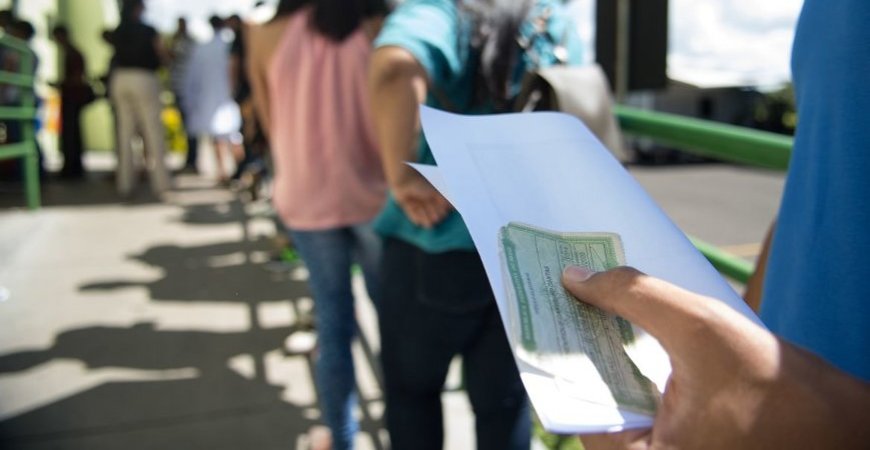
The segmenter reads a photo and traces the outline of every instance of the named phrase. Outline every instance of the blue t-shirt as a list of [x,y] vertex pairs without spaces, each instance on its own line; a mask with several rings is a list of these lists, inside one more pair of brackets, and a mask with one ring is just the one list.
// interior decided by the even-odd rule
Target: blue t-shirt
[[[489,106],[473,106],[473,91],[477,66],[477,56],[471,46],[472,23],[457,5],[457,0],[407,0],[390,15],[375,43],[375,47],[398,46],[410,52],[426,71],[431,86],[426,104],[433,107],[459,113],[472,114],[493,112]],[[413,244],[430,253],[458,250],[474,250],[474,244],[459,214],[455,210],[432,229],[424,229],[413,224],[391,196],[374,224],[382,235],[398,238]],[[565,47],[569,64],[580,63],[581,47],[575,26],[563,11],[561,5],[556,0],[538,0],[528,15],[532,19],[539,17],[546,8],[550,8],[547,32],[551,40]],[[527,67],[542,67],[556,63],[555,57],[544,49],[548,44],[540,39],[534,41],[532,47],[542,51],[524,51],[513,78],[513,92],[517,92]],[[436,164],[424,137],[420,136],[416,161],[427,164]],[[532,34],[533,24],[527,20],[521,27],[520,35]],[[541,58],[533,64],[531,58]]]
[[764,289],[761,317],[771,330],[791,342],[812,351],[839,368],[864,380],[870,379],[870,275],[870,119],[870,0],[841,0],[833,2],[806,0],[800,17],[793,48],[792,67],[799,118],[793,153],[771,251]]

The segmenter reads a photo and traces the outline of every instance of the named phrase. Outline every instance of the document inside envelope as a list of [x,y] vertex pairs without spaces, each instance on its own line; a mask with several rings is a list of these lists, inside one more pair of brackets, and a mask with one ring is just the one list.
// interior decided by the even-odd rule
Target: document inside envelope
[[572,297],[561,285],[561,273],[567,266],[580,266],[597,272],[624,265],[623,249],[618,235],[610,233],[558,233],[525,224],[511,222],[501,229],[500,240],[502,267],[508,304],[510,331],[516,357],[554,378],[559,391],[585,401],[654,415],[660,396],[656,386],[640,372],[626,351],[640,339],[650,338],[641,330],[637,330],[627,321]]
[[[449,200],[462,216],[483,262],[511,344],[514,350],[523,349],[522,336],[514,336],[511,330],[511,301],[506,288],[512,281],[506,274],[500,254],[500,231],[509,223],[523,223],[547,230],[576,233],[612,233],[618,235],[624,251],[624,263],[649,274],[724,303],[756,322],[761,323],[742,300],[628,173],[579,121],[572,117],[556,113],[507,114],[490,116],[461,116],[423,107],[421,113],[424,133],[439,167],[414,166]],[[597,396],[582,397],[588,384],[565,373],[563,368],[550,366],[542,367],[515,351],[516,361],[529,396],[545,428],[552,432],[573,433],[610,431],[652,425],[652,416],[636,405],[622,405],[599,374]],[[668,357],[654,338],[646,337],[623,347],[637,369],[661,391],[670,372]],[[614,373],[630,374],[621,368]]]

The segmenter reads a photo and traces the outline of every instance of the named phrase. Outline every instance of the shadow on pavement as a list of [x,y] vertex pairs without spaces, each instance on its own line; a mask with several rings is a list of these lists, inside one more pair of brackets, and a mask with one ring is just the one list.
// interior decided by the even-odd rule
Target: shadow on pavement
[[128,328],[92,327],[60,333],[51,349],[10,354],[0,357],[0,374],[21,371],[54,359],[74,359],[83,362],[90,369],[122,367],[149,370],[176,370],[182,379],[122,382],[110,382],[0,423],[0,447],[11,449],[65,448],[70,449],[109,449],[198,448],[221,449],[259,448],[289,448],[313,423],[302,414],[307,405],[295,406],[280,400],[281,387],[270,385],[264,378],[263,365],[259,364],[253,378],[247,379],[229,368],[226,362],[233,356],[242,354],[259,355],[280,347],[288,332],[286,328],[229,333],[157,330],[148,322]]
[[[291,404],[281,398],[285,388],[311,389],[312,362],[309,354],[290,357],[304,360],[306,377],[280,381],[288,386],[271,384],[267,377],[266,358],[277,350],[284,359],[284,340],[296,326],[262,327],[258,306],[264,302],[289,302],[300,318],[297,299],[308,295],[306,283],[293,277],[293,271],[267,271],[269,238],[250,239],[247,230],[248,220],[243,205],[236,201],[225,204],[202,204],[185,207],[181,220],[188,225],[240,223],[243,229],[240,240],[199,245],[156,245],[127,258],[160,270],[163,275],[156,279],[131,279],[123,276],[87,281],[79,285],[80,293],[113,291],[132,287],[145,288],[150,302],[225,302],[246,305],[249,329],[242,332],[160,329],[148,321],[128,327],[90,326],[58,332],[51,348],[0,355],[0,375],[16,374],[56,360],[80,361],[88,371],[130,369],[157,374],[144,380],[106,382],[0,422],[0,449],[212,449],[291,449],[316,421],[317,404]],[[364,432],[377,436],[382,424],[366,415],[361,424]],[[232,369],[229,360],[244,354],[252,363],[247,372]]]
[[[148,179],[144,174],[140,174],[140,179],[131,198],[127,199],[120,197],[116,190],[113,171],[90,170],[82,179],[65,179],[53,174],[46,175],[41,184],[41,201],[43,207],[70,206],[92,206],[118,204],[122,203],[128,205],[157,204],[161,201],[150,192]],[[24,185],[22,180],[5,180],[0,177],[0,208],[26,208]],[[171,192],[184,194],[211,190],[215,189],[214,183],[195,177],[186,175],[181,177],[175,176],[176,185]]]
[[[74,180],[62,179],[54,175],[46,175],[41,184],[41,200],[43,206],[86,206],[119,203],[121,199],[115,189],[113,172],[90,172],[82,179]],[[0,207],[25,207],[23,181],[14,180],[0,184]]]
[[229,203],[217,203],[195,204],[186,207],[180,221],[186,224],[197,225],[212,225],[238,222],[240,215],[244,214],[243,210],[244,206],[241,202],[234,201]]
[[134,287],[143,287],[149,290],[149,298],[154,301],[179,301],[236,302],[250,304],[269,301],[291,300],[308,294],[305,282],[292,280],[290,271],[277,272],[266,270],[263,263],[252,263],[251,259],[255,254],[265,261],[270,245],[267,238],[261,238],[251,243],[241,242],[229,242],[196,246],[163,245],[150,248],[138,255],[129,256],[131,259],[162,270],[163,276],[157,280],[149,281],[121,278],[100,280],[80,285],[80,291],[103,291]]

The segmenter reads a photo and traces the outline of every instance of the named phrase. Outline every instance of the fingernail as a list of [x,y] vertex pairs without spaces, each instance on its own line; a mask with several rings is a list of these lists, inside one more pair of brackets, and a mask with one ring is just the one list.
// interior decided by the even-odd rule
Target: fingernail
[[569,281],[574,282],[581,283],[589,279],[595,272],[579,266],[567,266],[563,272],[563,276]]

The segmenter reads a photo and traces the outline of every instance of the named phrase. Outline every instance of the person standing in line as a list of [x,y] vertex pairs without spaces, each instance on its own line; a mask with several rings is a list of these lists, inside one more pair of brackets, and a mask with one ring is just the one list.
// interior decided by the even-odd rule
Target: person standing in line
[[377,230],[386,237],[382,269],[383,291],[379,310],[386,403],[386,423],[394,450],[425,449],[440,450],[444,444],[441,393],[452,358],[462,355],[467,393],[475,414],[477,449],[485,450],[528,449],[531,443],[530,416],[526,395],[481,261],[462,218],[423,177],[405,164],[405,160],[434,165],[433,155],[419,132],[419,103],[458,113],[488,113],[510,111],[525,71],[557,63],[579,63],[580,53],[579,37],[557,0],[504,1],[408,0],[389,16],[377,41],[370,74],[374,116],[391,195],[376,223]]
[[197,173],[197,165],[198,141],[197,136],[187,130],[187,118],[183,107],[185,95],[183,89],[183,82],[191,51],[195,43],[187,30],[187,20],[180,16],[177,20],[177,28],[170,42],[170,79],[176,105],[181,113],[187,137],[187,153],[183,172]]
[[236,169],[230,179],[239,180],[249,164],[254,161],[254,140],[256,136],[256,120],[250,86],[245,68],[247,55],[245,42],[246,30],[244,23],[239,15],[234,14],[226,19],[226,27],[233,32],[233,38],[230,44],[230,76],[232,96],[239,107],[241,125],[239,134],[232,142],[233,154],[237,163]]
[[273,203],[309,271],[309,284],[314,300],[319,349],[316,358],[315,380],[323,419],[331,432],[310,433],[314,449],[351,449],[358,425],[352,414],[356,404],[355,375],[351,345],[357,329],[351,280],[351,265],[355,262],[361,266],[369,296],[376,304],[379,297],[379,276],[377,271],[382,243],[369,224],[384,203],[386,188],[369,114],[366,76],[374,31],[368,15],[383,12],[358,0],[281,0],[274,19],[260,27],[252,28],[248,37],[248,69],[258,115],[270,144],[275,167]]
[[144,144],[152,192],[161,197],[170,187],[170,180],[164,158],[165,150],[164,132],[161,117],[160,86],[155,72],[167,58],[156,30],[142,22],[144,4],[142,0],[127,0],[123,5],[121,22],[112,35],[115,51],[115,67],[110,80],[111,99],[115,109],[117,122],[118,165],[116,177],[117,188],[120,195],[127,198],[131,195],[136,181],[132,141],[137,132],[141,134]]
[[57,26],[53,31],[53,37],[63,52],[63,79],[60,83],[61,113],[61,132],[60,145],[64,160],[61,172],[63,178],[77,179],[84,177],[83,154],[83,146],[80,119],[82,109],[94,99],[94,93],[86,79],[85,59],[82,54],[72,43],[68,29],[64,26]]
[[229,183],[228,171],[225,166],[226,160],[231,158],[230,138],[240,130],[240,115],[238,106],[233,100],[231,92],[229,45],[222,34],[226,23],[219,17],[213,16],[208,20],[213,30],[213,37],[207,42],[198,44],[193,47],[183,78],[183,106],[187,120],[187,133],[197,136],[207,136],[212,143],[219,184]]

